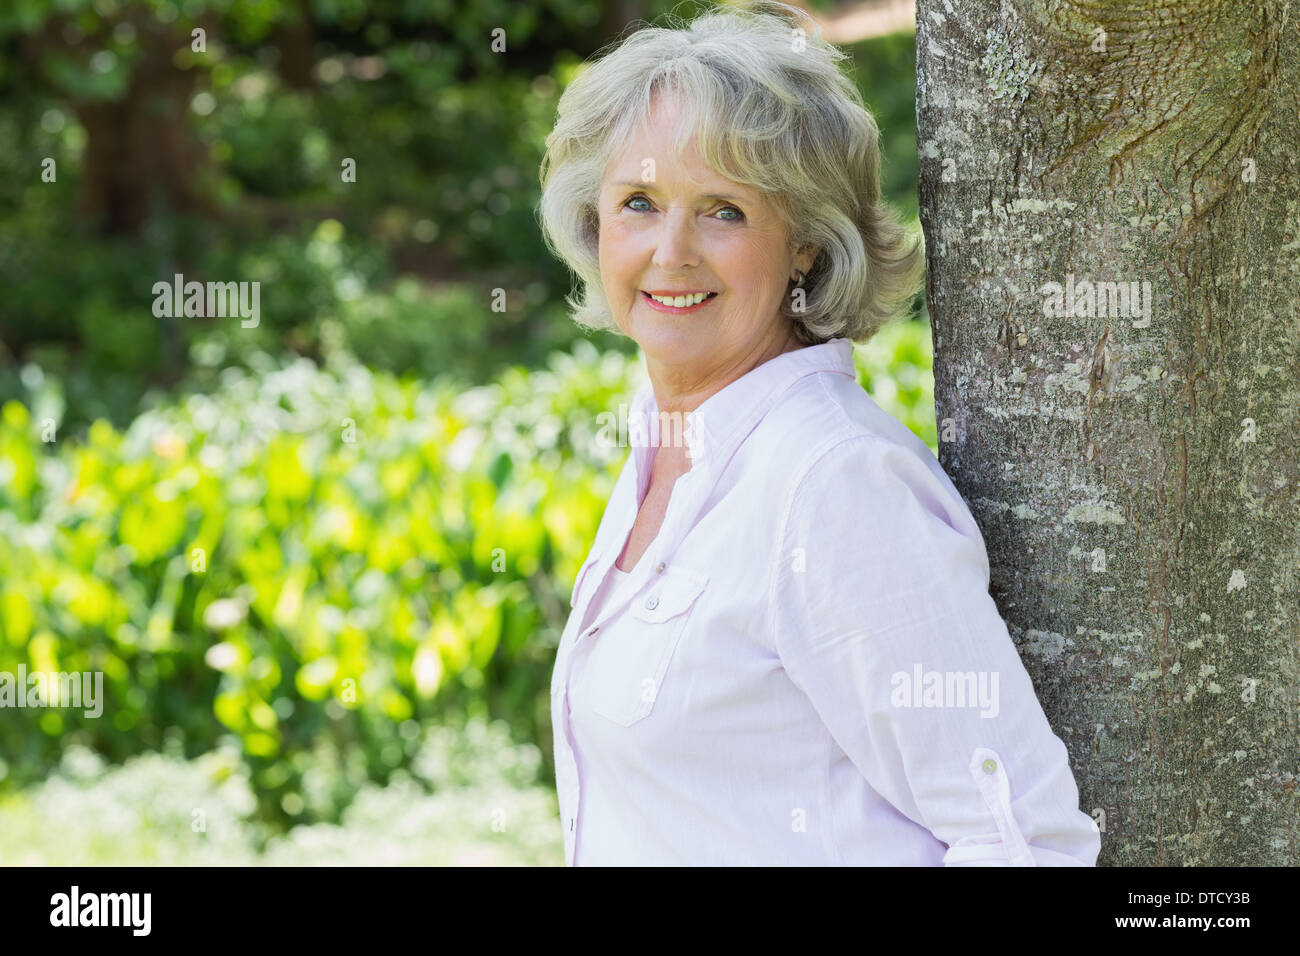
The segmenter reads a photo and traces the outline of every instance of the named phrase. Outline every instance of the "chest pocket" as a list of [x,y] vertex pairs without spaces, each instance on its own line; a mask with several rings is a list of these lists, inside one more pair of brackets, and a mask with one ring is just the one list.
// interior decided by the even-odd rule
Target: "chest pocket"
[[654,583],[642,589],[625,612],[600,635],[591,649],[587,684],[592,711],[620,725],[629,726],[647,717],[652,711],[668,675],[674,652],[709,578],[682,569],[667,569]]

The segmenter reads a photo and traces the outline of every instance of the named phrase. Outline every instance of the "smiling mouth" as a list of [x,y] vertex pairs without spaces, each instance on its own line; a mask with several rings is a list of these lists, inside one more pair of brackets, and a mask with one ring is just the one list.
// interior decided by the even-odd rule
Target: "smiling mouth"
[[644,290],[640,290],[641,295],[648,306],[657,311],[680,314],[690,312],[701,308],[717,297],[718,293],[712,291],[703,299],[696,303],[689,304],[679,307],[657,300]]

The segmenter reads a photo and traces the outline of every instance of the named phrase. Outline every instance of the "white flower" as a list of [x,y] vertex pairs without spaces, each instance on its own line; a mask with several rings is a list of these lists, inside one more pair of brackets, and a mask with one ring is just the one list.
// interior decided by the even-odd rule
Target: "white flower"
[[247,609],[243,602],[233,599],[219,599],[209,604],[204,613],[204,622],[207,627],[216,631],[226,630],[241,622],[245,617]]
[[238,653],[234,645],[227,642],[220,642],[209,648],[205,655],[205,661],[213,670],[224,671],[233,667],[238,662]]

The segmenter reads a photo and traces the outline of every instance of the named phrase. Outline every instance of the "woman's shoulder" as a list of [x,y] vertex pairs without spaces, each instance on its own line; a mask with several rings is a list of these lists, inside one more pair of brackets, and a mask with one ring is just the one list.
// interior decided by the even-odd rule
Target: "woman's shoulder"
[[878,405],[855,380],[843,375],[812,375],[798,381],[777,402],[756,431],[758,462],[766,462],[774,496],[788,504],[796,495],[813,495],[832,507],[836,499],[855,503],[918,498],[928,512],[944,519],[945,523],[965,534],[980,534],[968,507],[931,450],[909,428]]
[[776,456],[792,476],[799,476],[831,449],[848,443],[844,450],[862,456],[902,453],[927,463],[939,464],[926,445],[901,422],[878,405],[856,380],[844,375],[816,374],[797,380],[780,396],[754,434],[757,446],[766,453],[779,452]]

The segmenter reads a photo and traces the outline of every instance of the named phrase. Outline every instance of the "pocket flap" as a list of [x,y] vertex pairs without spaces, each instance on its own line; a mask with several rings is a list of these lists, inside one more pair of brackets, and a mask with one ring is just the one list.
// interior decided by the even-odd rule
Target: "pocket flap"
[[708,577],[678,569],[667,569],[656,582],[635,599],[630,610],[632,617],[645,622],[658,623],[668,620],[688,610],[704,589],[708,582]]

